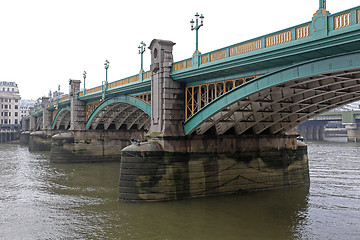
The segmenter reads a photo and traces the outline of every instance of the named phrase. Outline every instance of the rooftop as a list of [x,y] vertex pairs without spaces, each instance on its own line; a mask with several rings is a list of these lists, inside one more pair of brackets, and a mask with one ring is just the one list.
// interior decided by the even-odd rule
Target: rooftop
[[14,82],[0,81],[0,85],[3,86],[10,86],[17,87],[17,84]]

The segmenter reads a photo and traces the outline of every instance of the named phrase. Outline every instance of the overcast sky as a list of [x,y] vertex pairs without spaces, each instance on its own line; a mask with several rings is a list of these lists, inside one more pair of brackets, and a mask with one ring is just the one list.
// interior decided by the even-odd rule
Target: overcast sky
[[[154,38],[170,40],[176,43],[174,47],[174,62],[190,57],[195,49],[195,32],[190,30],[190,21],[197,12],[204,15],[204,25],[199,31],[199,50],[204,53],[309,21],[319,6],[319,0],[228,0],[216,1],[194,0],[168,1],[154,0],[150,1],[90,0],[0,0],[0,81],[13,81],[17,83],[23,99],[35,99],[49,94],[49,90],[55,91],[60,83],[62,92],[68,93],[68,82],[69,78],[82,80],[82,74],[84,70],[88,73],[86,80],[86,88],[98,86],[105,78],[104,61],[109,60],[108,78],[110,82],[136,74],[140,71],[140,57],[137,46],[143,40],[148,46]],[[360,5],[360,0],[327,0],[327,10],[334,13]],[[150,55],[148,48],[144,54],[144,69],[149,71]]]

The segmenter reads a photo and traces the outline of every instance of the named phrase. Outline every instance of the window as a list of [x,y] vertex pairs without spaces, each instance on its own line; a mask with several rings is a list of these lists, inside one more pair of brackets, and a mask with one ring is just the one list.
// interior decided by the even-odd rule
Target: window
[[15,119],[15,124],[18,124],[18,119]]
[[17,117],[18,116],[18,112],[15,112],[15,116]]
[[9,116],[11,116],[11,112],[9,112]]
[[4,122],[6,125],[8,123],[7,119],[5,119]]
[[18,105],[15,105],[15,109],[18,109]]
[[6,110],[7,108],[8,110],[8,105],[4,105]]
[[9,124],[11,124],[11,119],[9,119]]
[[12,88],[12,92],[14,92],[14,88]]
[[8,112],[4,112],[4,116],[8,116]]
[[15,99],[16,104],[18,101],[18,99]]

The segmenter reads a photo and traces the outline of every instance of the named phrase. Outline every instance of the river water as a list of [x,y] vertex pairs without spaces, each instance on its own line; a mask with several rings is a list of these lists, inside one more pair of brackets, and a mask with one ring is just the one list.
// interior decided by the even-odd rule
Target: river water
[[126,239],[198,239],[337,239],[360,239],[360,143],[309,142],[308,147],[311,183],[309,187],[284,188],[272,191],[247,193],[239,195],[155,203],[125,203],[117,201],[120,163],[84,164],[50,164],[48,153],[31,153],[26,146],[0,144],[0,239]]

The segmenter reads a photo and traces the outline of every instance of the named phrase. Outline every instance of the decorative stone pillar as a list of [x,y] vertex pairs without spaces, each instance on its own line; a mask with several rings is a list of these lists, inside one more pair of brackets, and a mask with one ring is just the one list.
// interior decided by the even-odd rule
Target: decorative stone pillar
[[172,48],[175,43],[164,40],[154,39],[151,43],[149,48],[151,51],[151,69],[152,73],[151,82],[151,124],[150,133],[151,137],[169,137],[184,136],[184,133],[182,124],[184,120],[184,87],[182,84],[171,79],[170,75],[173,62]]
[[83,130],[85,129],[86,119],[86,104],[77,98],[80,91],[80,85],[81,81],[79,80],[71,80],[69,81],[70,87],[70,95],[71,105],[70,130]]
[[35,109],[34,107],[30,107],[29,110],[30,110],[29,119],[29,129],[32,133],[32,131],[36,131],[36,118],[33,116]]
[[50,101],[49,97],[42,97],[42,101],[43,115],[43,126],[42,130],[51,130],[52,116],[51,111],[47,110],[48,104],[49,106]]

